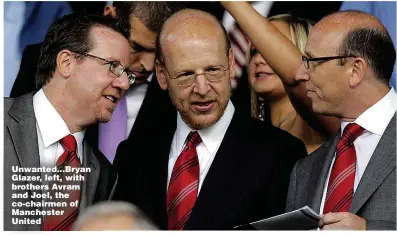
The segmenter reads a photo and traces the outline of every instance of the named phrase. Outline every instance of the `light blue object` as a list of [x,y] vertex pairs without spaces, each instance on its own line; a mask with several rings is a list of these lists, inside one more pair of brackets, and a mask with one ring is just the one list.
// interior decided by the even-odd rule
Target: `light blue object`
[[4,96],[9,96],[14,82],[18,73],[21,59],[21,54],[19,44],[19,40],[21,31],[25,21],[25,2],[12,1],[14,2],[4,2]]
[[32,44],[39,43],[43,41],[48,29],[53,22],[60,17],[72,13],[72,9],[67,2],[59,2],[11,1],[4,1],[4,56],[5,60],[4,69],[4,96],[9,96],[14,82],[18,73],[23,50],[27,45]]
[[[371,14],[377,17],[384,25],[392,38],[395,48],[396,46],[396,1],[346,1],[342,3],[341,10],[346,10],[351,9],[360,10]],[[390,80],[390,85],[396,89],[396,66],[395,64],[394,69],[392,76]]]

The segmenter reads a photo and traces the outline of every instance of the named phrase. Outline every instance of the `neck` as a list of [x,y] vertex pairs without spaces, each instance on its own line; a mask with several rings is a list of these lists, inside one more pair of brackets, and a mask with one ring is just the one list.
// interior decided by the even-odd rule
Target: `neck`
[[278,99],[269,101],[271,120],[273,125],[279,127],[286,121],[290,118],[295,111],[295,110],[289,99],[287,95],[286,95]]
[[84,130],[84,126],[81,123],[78,117],[74,112],[73,107],[71,107],[67,101],[68,97],[65,93],[63,87],[57,85],[51,81],[47,85],[43,86],[43,91],[47,98],[55,109],[65,122],[68,128],[71,133],[75,133]]
[[372,84],[365,86],[363,90],[352,91],[352,99],[346,99],[352,101],[353,104],[346,105],[345,115],[340,118],[344,121],[351,122],[355,120],[363,113],[371,107],[378,102],[390,91],[390,86],[382,84],[381,86],[375,86]]

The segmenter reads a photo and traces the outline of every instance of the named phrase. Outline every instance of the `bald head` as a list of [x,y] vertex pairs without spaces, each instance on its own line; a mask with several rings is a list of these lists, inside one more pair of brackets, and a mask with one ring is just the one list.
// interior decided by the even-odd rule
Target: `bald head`
[[163,50],[167,50],[167,45],[177,44],[187,42],[193,42],[196,40],[204,40],[211,42],[218,43],[219,41],[224,42],[222,45],[226,53],[229,51],[230,43],[223,25],[212,15],[203,11],[192,9],[187,9],[178,12],[169,18],[165,23],[157,39],[157,58],[163,61]]
[[[338,55],[351,55],[363,58],[367,63],[374,76],[386,84],[388,84],[395,64],[396,54],[392,40],[388,32],[382,23],[374,16],[364,12],[355,10],[338,11],[325,17],[314,26],[309,38],[316,38],[320,42],[319,38],[324,38],[329,41],[320,46],[329,45],[335,48],[334,52]],[[340,63],[345,63],[343,58]]]
[[316,28],[329,29],[335,30],[336,28],[342,30],[348,31],[353,30],[359,28],[367,28],[378,29],[381,31],[387,32],[386,28],[382,24],[376,17],[370,14],[361,11],[355,10],[347,10],[343,11],[339,11],[331,14],[325,17],[321,20],[315,25]]

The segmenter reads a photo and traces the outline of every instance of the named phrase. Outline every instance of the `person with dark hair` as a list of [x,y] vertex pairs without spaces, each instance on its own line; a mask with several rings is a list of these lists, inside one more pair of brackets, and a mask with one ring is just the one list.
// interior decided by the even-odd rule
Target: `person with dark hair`
[[85,131],[88,126],[101,122],[109,121],[116,106],[133,81],[134,75],[128,68],[130,46],[128,42],[130,28],[127,24],[109,17],[71,14],[63,17],[54,22],[47,33],[42,46],[38,62],[37,83],[41,88],[38,92],[32,92],[16,98],[5,98],[4,105],[4,224],[5,230],[69,230],[80,211],[84,210],[87,206],[110,198],[117,179],[117,173],[102,153],[89,145],[85,137]]
[[[396,105],[397,93],[388,85],[396,58],[396,51],[389,33],[377,18],[367,13],[351,10],[336,12],[325,17],[314,26],[308,37],[304,56],[276,29],[245,2],[222,2],[240,24],[257,47],[262,56],[277,73],[292,96],[299,97],[300,107],[306,109],[308,116],[321,119],[328,130],[333,130],[336,123],[339,130],[323,145],[307,157],[297,163],[291,175],[286,209],[290,211],[308,205],[323,216],[319,223],[320,229],[396,229]],[[330,116],[333,119],[323,119]]]
[[157,38],[158,56],[155,67],[158,81],[161,88],[168,93],[175,108],[171,111],[158,117],[158,121],[145,131],[152,136],[150,140],[126,140],[119,145],[116,159],[129,160],[119,167],[119,180],[115,192],[116,199],[127,201],[137,205],[161,229],[177,230],[230,229],[236,226],[279,214],[284,212],[289,176],[293,166],[299,158],[305,157],[307,153],[304,145],[301,141],[284,131],[264,123],[238,111],[230,100],[231,92],[231,79],[235,76],[234,65],[234,54],[225,30],[215,17],[203,11],[188,9],[177,12],[167,20]]
[[[109,122],[90,127],[87,131],[87,136],[89,143],[98,148],[105,154],[109,161],[113,162],[118,144],[127,137],[136,138],[141,138],[146,135],[145,131],[146,127],[157,121],[156,115],[161,113],[165,109],[172,106],[169,101],[168,95],[159,88],[157,80],[153,74],[155,51],[155,39],[166,19],[175,12],[184,8],[184,4],[179,2],[162,2],[132,1],[113,1],[113,5],[106,6],[104,10],[104,15],[111,16],[115,18],[119,18],[130,23],[131,27],[131,35],[129,40],[131,48],[129,68],[133,71],[136,76],[136,81],[130,88],[122,99],[114,112],[113,118]],[[33,76],[36,70],[36,51],[40,49],[40,45],[33,45],[27,47],[23,56],[19,73],[11,93],[12,97],[24,94],[28,92],[36,90]]]

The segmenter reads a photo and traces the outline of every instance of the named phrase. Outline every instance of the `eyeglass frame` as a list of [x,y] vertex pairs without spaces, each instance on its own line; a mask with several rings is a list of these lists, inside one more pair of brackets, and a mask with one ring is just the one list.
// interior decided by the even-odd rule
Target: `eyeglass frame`
[[303,55],[302,58],[302,62],[304,65],[306,69],[310,69],[310,63],[308,62],[315,61],[327,61],[336,59],[340,59],[354,57],[354,58],[357,56],[353,55],[347,55],[337,56],[325,57],[309,58]]
[[[73,52],[74,54],[78,54],[84,56],[90,57],[101,61],[105,62],[105,66],[107,63],[109,66],[109,71],[116,76],[119,77],[125,72],[126,72],[130,87],[132,85],[133,85],[136,79],[136,75],[131,71],[127,68],[124,67],[120,62],[116,61],[111,61],[94,55],[87,53]],[[113,72],[111,68],[115,68],[113,64],[118,63],[123,69],[120,75],[119,75],[114,72]],[[131,75],[131,79],[130,77]]]
[[[180,71],[173,74],[175,75],[173,76],[171,76],[166,67],[165,64],[160,62],[165,70],[168,76],[172,79],[178,81],[178,77],[175,76],[177,74],[182,72],[184,71]],[[216,81],[212,81],[208,80],[207,73],[209,72],[198,73],[194,72],[194,78],[195,80],[197,76],[202,75],[205,77],[208,82],[218,82],[222,80],[223,78],[223,77]],[[214,67],[223,67],[222,71],[225,72],[229,70],[230,68],[222,65],[218,65],[216,66],[211,66]],[[193,83],[184,85],[178,84],[178,86],[185,87],[191,86],[192,85],[196,82],[195,81],[194,79]]]

